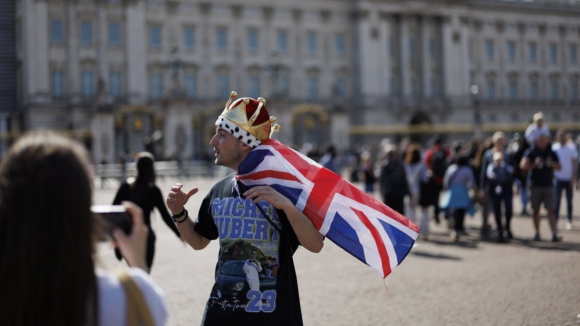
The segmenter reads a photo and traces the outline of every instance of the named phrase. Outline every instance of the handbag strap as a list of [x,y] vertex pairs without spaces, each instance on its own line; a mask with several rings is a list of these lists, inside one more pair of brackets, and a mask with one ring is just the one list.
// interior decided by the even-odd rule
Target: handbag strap
[[151,313],[142,292],[131,276],[123,269],[115,270],[115,273],[119,279],[126,295],[127,315],[127,326],[136,326],[140,325],[147,326],[155,326]]
[[[275,223],[273,222],[271,218],[263,209],[257,202],[255,205],[258,209],[260,212],[275,229],[280,233],[282,232],[281,228]],[[242,194],[250,188],[241,182],[237,180],[236,180],[238,189],[239,189],[239,195],[244,199],[246,198]]]
[[457,168],[449,178],[447,184],[447,188],[449,188],[452,182],[459,173],[459,171],[461,167],[461,166],[458,165]]

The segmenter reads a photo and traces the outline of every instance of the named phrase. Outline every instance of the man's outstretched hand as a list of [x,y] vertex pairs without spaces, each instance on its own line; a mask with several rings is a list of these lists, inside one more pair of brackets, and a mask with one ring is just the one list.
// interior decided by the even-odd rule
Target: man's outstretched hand
[[198,192],[199,188],[194,188],[188,191],[187,193],[182,190],[183,184],[175,184],[171,189],[166,199],[166,203],[169,209],[174,216],[182,212],[185,205],[188,201],[191,196]]

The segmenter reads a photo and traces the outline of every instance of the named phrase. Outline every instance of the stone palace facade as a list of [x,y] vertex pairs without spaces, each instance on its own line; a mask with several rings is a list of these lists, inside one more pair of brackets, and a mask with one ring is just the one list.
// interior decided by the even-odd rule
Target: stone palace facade
[[233,89],[241,96],[265,97],[270,113],[277,117],[282,129],[275,137],[298,148],[304,144],[323,145],[333,143],[343,150],[357,144],[405,134],[442,133],[473,134],[473,129],[519,131],[536,111],[544,111],[549,125],[580,129],[580,1],[571,0],[378,0],[372,1],[314,0],[224,0],[214,1],[174,0],[17,0],[15,9],[17,108],[0,108],[0,127],[14,135],[26,130],[45,129],[62,130],[83,141],[91,150],[94,162],[111,162],[128,152],[149,150],[158,155],[184,159],[205,158],[211,150],[208,143],[215,129],[213,124]]

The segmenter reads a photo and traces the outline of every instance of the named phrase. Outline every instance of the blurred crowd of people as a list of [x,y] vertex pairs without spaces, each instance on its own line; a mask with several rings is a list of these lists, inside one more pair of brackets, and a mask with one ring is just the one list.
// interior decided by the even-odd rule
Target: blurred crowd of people
[[[506,242],[514,237],[511,225],[514,195],[519,196],[522,217],[532,215],[536,233],[532,239],[540,242],[540,213],[542,206],[546,209],[551,230],[551,241],[558,242],[562,240],[557,228],[562,193],[565,193],[566,213],[566,229],[573,229],[572,202],[574,187],[578,188],[578,154],[580,146],[580,135],[575,143],[572,135],[562,128],[553,133],[544,121],[543,113],[539,112],[533,116],[533,121],[522,135],[515,133],[509,140],[504,132],[498,130],[488,140],[475,137],[468,141],[457,140],[448,144],[442,136],[435,136],[428,146],[410,142],[406,139],[397,145],[385,140],[374,150],[369,147],[363,147],[356,153],[357,163],[350,176],[351,181],[361,181],[365,190],[372,195],[378,189],[385,204],[418,224],[420,228],[420,238],[427,239],[429,235],[429,222],[432,217],[438,225],[443,215],[449,225],[451,237],[456,241],[468,232],[464,224],[465,215],[474,215],[478,209],[482,213],[481,237],[494,238],[499,242]],[[496,232],[492,232],[489,217],[491,212],[495,218]],[[320,161],[325,166],[327,161]]]

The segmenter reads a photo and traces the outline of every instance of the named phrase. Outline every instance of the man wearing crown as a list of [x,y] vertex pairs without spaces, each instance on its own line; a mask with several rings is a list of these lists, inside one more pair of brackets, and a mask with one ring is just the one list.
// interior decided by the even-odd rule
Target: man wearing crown
[[[303,325],[296,276],[292,255],[300,245],[314,253],[320,252],[323,246],[323,237],[308,218],[294,206],[291,201],[269,186],[258,186],[248,189],[235,179],[235,174],[231,174],[215,184],[203,200],[196,220],[190,219],[185,206],[191,196],[198,192],[197,188],[184,192],[180,183],[172,187],[167,199],[167,204],[183,237],[194,250],[204,249],[213,240],[220,239],[220,249],[216,271],[216,280],[206,306],[202,325]],[[236,100],[237,94],[233,91],[224,110],[215,123],[217,131],[209,143],[214,147],[215,164],[230,167],[236,174],[240,165],[252,150],[271,137],[272,132],[279,129],[275,118],[268,115],[264,99],[241,98]],[[248,259],[254,259],[262,268],[259,272],[259,290],[257,284],[250,288],[243,267]]]

